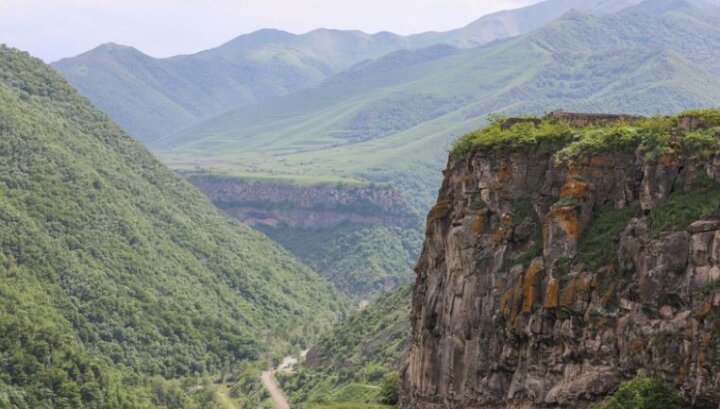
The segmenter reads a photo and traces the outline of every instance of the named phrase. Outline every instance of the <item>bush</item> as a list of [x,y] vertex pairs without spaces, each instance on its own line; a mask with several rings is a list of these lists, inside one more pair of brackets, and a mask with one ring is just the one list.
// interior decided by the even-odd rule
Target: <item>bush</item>
[[384,377],[381,386],[381,403],[390,405],[394,405],[398,403],[399,398],[399,394],[401,382],[399,373],[396,371],[387,373]]
[[678,394],[667,385],[663,380],[642,376],[637,377],[620,385],[618,391],[604,402],[600,404],[593,405],[590,409],[680,409],[682,402]]

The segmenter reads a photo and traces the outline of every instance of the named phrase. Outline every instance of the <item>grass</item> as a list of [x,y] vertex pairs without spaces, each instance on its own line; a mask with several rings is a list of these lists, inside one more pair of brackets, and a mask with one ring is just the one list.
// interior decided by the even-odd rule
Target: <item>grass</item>
[[537,126],[531,122],[520,122],[507,129],[503,129],[504,117],[491,118],[490,124],[483,129],[463,135],[456,140],[450,152],[451,158],[458,160],[467,154],[470,150],[487,151],[514,151],[528,149],[550,151],[556,150],[567,143],[573,135],[573,130],[567,123],[556,121],[543,121]]
[[630,380],[622,383],[618,389],[612,396],[601,403],[591,405],[591,409],[682,409],[682,402],[680,397],[664,380],[645,376],[638,376]]
[[711,179],[702,172],[690,187],[689,191],[676,190],[672,192],[667,200],[661,204],[647,216],[650,223],[650,232],[653,237],[659,236],[662,232],[683,229],[694,221],[713,216],[720,216],[720,184]]
[[634,204],[621,209],[615,208],[613,204],[609,203],[594,212],[593,216],[590,222],[589,227],[579,240],[577,256],[578,260],[586,263],[595,269],[614,262],[615,257],[616,243],[620,234],[628,224],[631,218],[640,216],[640,209],[638,205]]
[[[487,126],[479,130],[465,134],[456,140],[449,155],[456,160],[461,159],[471,151],[487,152],[492,151],[503,151],[508,152],[526,150],[545,152],[554,152],[555,159],[560,162],[569,162],[584,154],[591,155],[605,153],[634,153],[638,148],[648,162],[658,161],[661,155],[674,152],[676,148],[687,154],[707,157],[720,146],[720,127],[713,125],[714,118],[720,116],[720,110],[709,109],[705,110],[686,111],[674,116],[657,116],[629,122],[623,121],[608,125],[590,125],[582,128],[572,127],[567,123],[546,117],[537,119],[540,123],[520,122],[506,129],[503,125],[505,118],[501,116],[492,116]],[[677,128],[678,120],[681,116],[694,114],[701,118],[706,118],[703,123],[711,124],[701,129],[687,132]],[[676,142],[670,136],[674,134],[681,135]]]

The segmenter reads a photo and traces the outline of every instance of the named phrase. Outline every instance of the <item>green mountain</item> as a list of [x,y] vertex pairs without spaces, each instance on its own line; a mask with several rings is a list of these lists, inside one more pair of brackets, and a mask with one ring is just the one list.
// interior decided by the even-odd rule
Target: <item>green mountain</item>
[[373,408],[384,400],[382,385],[396,375],[401,366],[403,357],[408,350],[410,341],[410,325],[408,319],[413,287],[407,286],[387,293],[365,309],[354,313],[346,320],[327,333],[312,347],[296,372],[291,374],[280,374],[280,381],[291,400],[300,408],[317,409],[328,408]]
[[207,408],[185,402],[155,377],[174,378],[219,373],[241,361],[254,360],[284,345],[299,344],[325,326],[334,313],[343,313],[343,301],[336,299],[331,286],[263,235],[222,215],[201,193],[173,173],[87,101],[49,67],[26,54],[3,46],[0,50],[0,304],[0,408]]
[[439,48],[401,52],[353,68],[317,88],[224,114],[157,142],[154,147],[165,161],[176,166],[192,166],[199,157],[210,169],[282,173],[293,175],[335,175],[339,177],[360,177],[375,182],[394,182],[420,204],[428,203],[451,138],[478,126],[490,112],[540,113],[556,109],[588,111],[619,111],[648,114],[673,112],[688,108],[720,105],[720,33],[717,10],[700,9],[686,2],[668,2],[657,0],[611,15],[596,16],[572,12],[544,28],[510,40],[470,50],[450,51]]
[[251,34],[241,36],[219,47],[195,54],[161,59],[150,57],[133,48],[114,44],[106,44],[79,56],[62,60],[53,64],[70,82],[133,135],[147,142],[189,125],[200,119],[318,84],[326,77],[362,60],[379,56],[402,47],[404,43],[400,37],[390,34],[371,35],[353,31],[318,30],[302,35],[296,35],[276,30],[262,30]]
[[158,60],[130,47],[113,44],[106,44],[74,58],[65,59],[53,64],[70,82],[133,135],[146,143],[191,125],[200,120],[229,110],[316,85],[328,76],[359,61],[397,49],[399,45],[383,46],[355,55],[370,35],[347,33],[350,38],[333,39],[329,42],[318,36],[333,37],[335,32],[319,32],[301,37],[274,30],[265,30],[240,37],[220,47],[197,54]]
[[446,44],[464,48],[470,48],[513,37],[535,30],[558,18],[565,13],[572,10],[599,15],[613,13],[640,3],[643,0],[546,0],[526,7],[489,14],[477,20],[462,28],[441,33],[427,33],[411,36],[413,43],[416,47],[423,45],[428,46],[435,44]]
[[133,135],[146,142],[169,135],[202,120],[231,110],[318,85],[325,79],[364,60],[373,59],[404,48],[419,48],[439,44],[447,44],[459,47],[471,47],[518,35],[541,26],[572,9],[601,13],[625,7],[640,0],[551,0],[530,7],[488,15],[460,29],[442,33],[427,33],[405,37],[385,32],[372,35],[360,32],[322,29],[299,35],[268,29],[241,36],[219,47],[194,54],[160,59],[148,56],[133,48],[112,44],[106,44],[79,56],[62,60],[53,64],[76,88]]

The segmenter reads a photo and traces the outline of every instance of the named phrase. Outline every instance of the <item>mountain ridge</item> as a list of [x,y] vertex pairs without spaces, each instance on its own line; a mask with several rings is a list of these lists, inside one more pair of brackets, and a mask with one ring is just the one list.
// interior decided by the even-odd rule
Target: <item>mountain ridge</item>
[[[465,48],[474,47],[521,34],[545,24],[571,8],[588,9],[588,5],[601,4],[602,0],[585,1],[575,0],[549,0],[525,9],[511,10],[485,16],[463,28],[447,32],[401,36],[388,32],[369,34],[356,30],[316,29],[303,34],[294,34],[274,29],[266,29],[239,36],[217,47],[191,54],[158,59],[138,52],[129,57],[117,52],[115,59],[108,59],[107,47],[101,47],[72,58],[66,58],[52,64],[85,95],[108,113],[133,135],[148,143],[214,115],[319,85],[325,79],[363,61],[374,59],[401,49],[413,49],[442,44]],[[638,0],[611,0],[612,4],[628,5]]]
[[[712,15],[691,9],[669,13],[636,12],[594,16],[572,11],[542,29],[488,46],[451,52],[434,59],[416,59],[416,64],[391,63],[388,70],[367,63],[327,81],[319,87],[276,99],[272,102],[226,113],[162,140],[153,146],[165,161],[191,163],[193,157],[215,157],[218,169],[242,168],[242,162],[252,162],[255,173],[271,167],[272,172],[288,174],[332,174],[345,177],[364,177],[371,181],[402,185],[412,178],[405,176],[428,169],[419,163],[433,163],[439,169],[452,137],[476,127],[490,112],[539,113],[554,109],[586,111],[621,111],[648,114],[673,112],[698,106],[707,107],[720,104],[719,74],[720,55],[713,51],[713,44],[720,44],[720,32],[712,24]],[[428,188],[422,201],[429,202],[433,191]],[[410,52],[400,52],[374,61],[378,62]],[[244,146],[242,152],[233,148],[240,140]],[[417,187],[413,187],[411,197],[419,197]],[[437,176],[428,171],[428,181]]]

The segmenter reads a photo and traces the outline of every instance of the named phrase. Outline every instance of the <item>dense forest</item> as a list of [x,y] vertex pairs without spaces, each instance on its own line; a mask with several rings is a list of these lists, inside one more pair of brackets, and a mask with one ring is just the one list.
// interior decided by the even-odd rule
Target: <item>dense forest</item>
[[172,172],[92,106],[50,68],[27,54],[2,46],[0,54],[0,268],[0,408],[141,408],[158,406],[192,408],[205,398],[182,398],[183,387],[163,379],[190,378],[229,371],[241,362],[258,359],[300,346],[345,311],[345,302],[336,296],[332,286],[264,236],[222,215],[204,196]]

